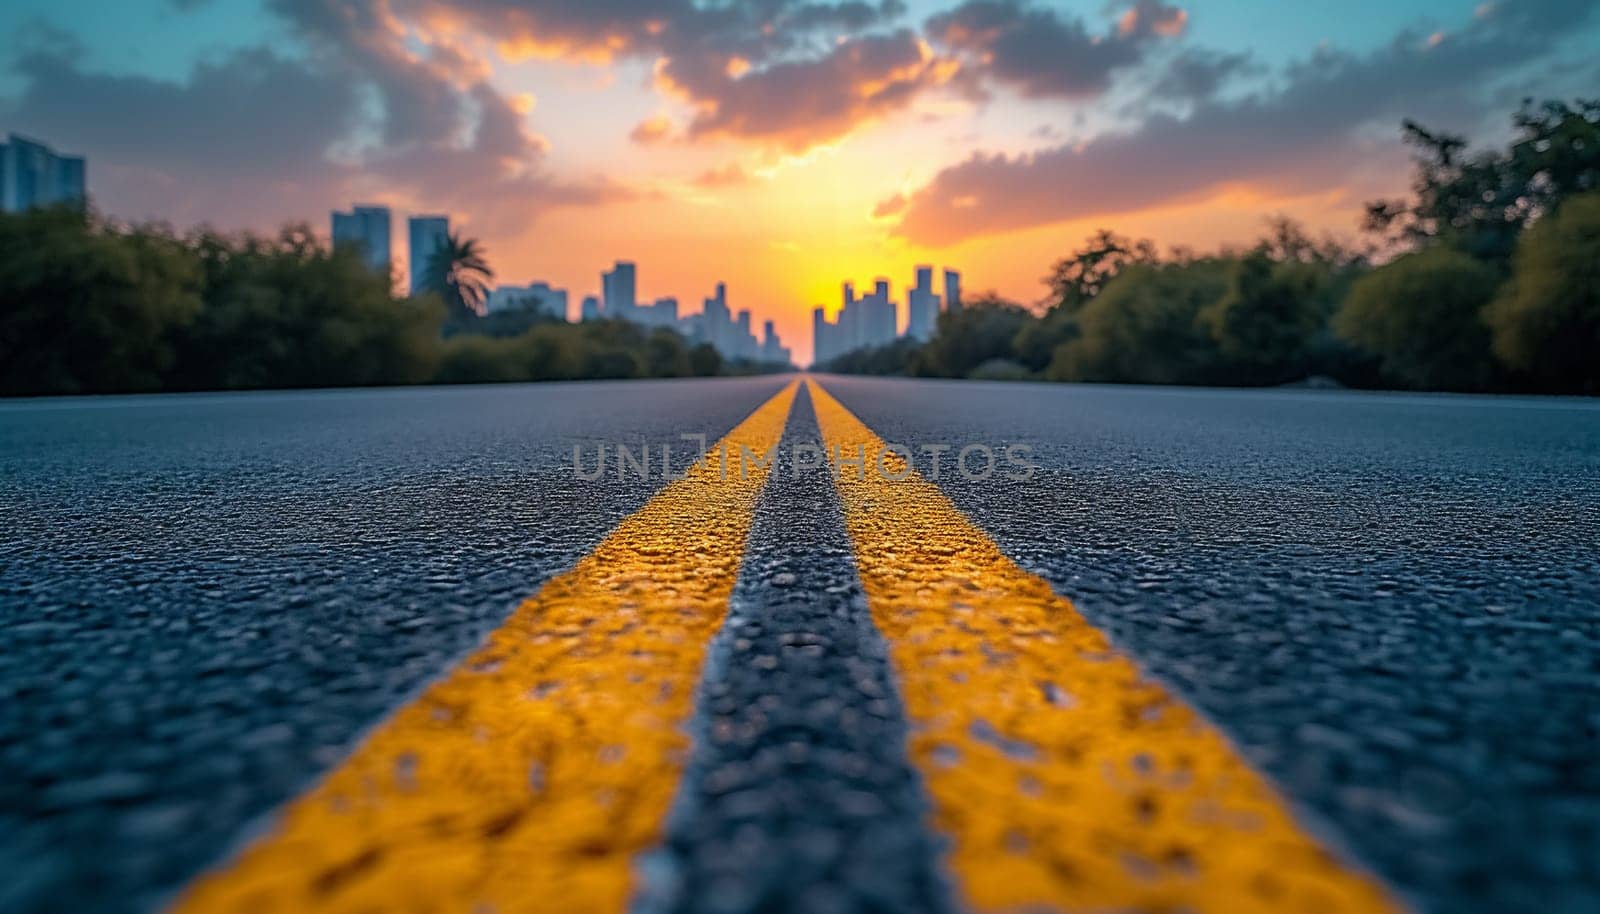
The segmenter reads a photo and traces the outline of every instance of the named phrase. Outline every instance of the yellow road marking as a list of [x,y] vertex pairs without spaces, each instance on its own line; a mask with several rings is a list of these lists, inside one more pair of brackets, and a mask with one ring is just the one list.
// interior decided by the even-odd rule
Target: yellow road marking
[[[826,447],[852,459],[865,446],[865,474],[841,463],[836,477],[861,578],[875,623],[887,639],[912,729],[911,752],[934,803],[933,826],[953,839],[948,861],[964,901],[980,911],[1186,911],[1242,914],[1398,911],[1373,880],[1344,866],[1295,823],[1282,800],[1215,729],[1139,670],[1042,580],[1017,566],[935,486],[914,473],[897,483],[872,469],[883,441],[815,382],[807,381]],[[905,465],[890,454],[884,465],[896,477]]]
[[[348,759],[284,811],[276,827],[220,871],[200,879],[174,906],[179,912],[613,912],[625,909],[632,888],[631,865],[636,853],[658,841],[689,743],[682,726],[691,709],[707,643],[723,619],[767,468],[738,472],[740,447],[766,452],[779,443],[798,385],[793,381],[726,436],[685,478],[670,483],[570,571],[545,583],[473,655],[374,731]],[[723,474],[718,453],[730,455]]]

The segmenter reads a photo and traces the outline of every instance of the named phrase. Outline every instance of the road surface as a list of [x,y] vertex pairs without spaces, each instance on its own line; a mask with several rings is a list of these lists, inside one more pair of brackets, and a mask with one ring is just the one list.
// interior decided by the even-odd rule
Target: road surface
[[[0,403],[0,911],[267,910],[872,911],[1109,910],[1594,911],[1600,893],[1600,404],[1571,400],[820,378],[779,378],[42,400]],[[911,456],[833,467],[820,454],[873,453],[892,443]],[[690,462],[721,439],[731,447],[733,471]],[[616,463],[616,446],[653,455],[648,478]],[[739,446],[774,462],[740,466]],[[591,480],[601,446],[613,463]]]

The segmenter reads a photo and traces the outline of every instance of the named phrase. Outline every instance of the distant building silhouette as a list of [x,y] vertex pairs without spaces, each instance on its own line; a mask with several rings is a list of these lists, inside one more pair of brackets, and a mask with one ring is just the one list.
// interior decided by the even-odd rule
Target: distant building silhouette
[[768,319],[764,324],[764,331],[760,355],[760,360],[766,362],[773,363],[792,364],[791,350],[783,345],[776,331],[774,321]]
[[611,270],[601,273],[602,296],[585,296],[581,306],[581,320],[614,319],[628,321],[642,326],[673,329],[692,342],[709,344],[728,360],[771,360],[789,363],[791,350],[783,346],[771,321],[767,322],[765,339],[758,339],[752,332],[752,315],[748,309],[734,313],[728,304],[726,283],[717,282],[714,294],[704,299],[700,313],[682,316],[677,297],[657,297],[649,304],[638,304],[637,269],[633,262],[617,261]]
[[12,133],[6,143],[0,145],[0,211],[21,212],[31,208],[61,204],[83,204],[86,200],[86,163],[83,157],[58,155],[48,146]]
[[487,304],[488,312],[528,309],[565,321],[568,309],[568,292],[564,289],[557,289],[544,282],[535,282],[525,286],[499,286],[489,293]]
[[347,245],[358,247],[364,260],[373,271],[387,275],[392,261],[391,242],[391,213],[387,206],[357,205],[349,212],[334,211],[332,215],[332,240],[335,247]]
[[678,323],[678,300],[674,297],[663,297],[655,300],[654,304],[636,307],[635,322],[652,326],[665,327],[671,329],[676,328]]
[[608,318],[631,321],[635,319],[636,300],[636,266],[633,262],[617,261],[611,271],[602,273],[602,293],[604,313]]
[[957,270],[945,269],[943,274],[945,290],[944,299],[944,310],[954,313],[962,310],[961,287],[961,275]]
[[933,292],[932,281],[933,267],[922,265],[915,268],[915,286],[907,292],[907,307],[908,315],[906,335],[919,341],[925,342],[933,337],[940,308],[940,297]]
[[435,253],[446,246],[448,240],[449,220],[447,216],[437,215],[416,215],[408,218],[408,262],[410,278],[410,291],[414,295],[424,290],[426,283],[426,274]]
[[[842,283],[843,303],[833,320],[829,320],[825,307],[817,307],[812,311],[813,363],[823,363],[858,349],[884,346],[894,342],[900,334],[898,305],[891,297],[888,280],[880,278],[875,281],[872,293],[858,298],[852,282]],[[918,265],[915,271],[915,284],[907,291],[907,310],[904,336],[923,343],[936,335],[941,307],[953,311],[960,310],[960,274],[954,270],[944,270],[944,299],[934,292],[932,266]]]

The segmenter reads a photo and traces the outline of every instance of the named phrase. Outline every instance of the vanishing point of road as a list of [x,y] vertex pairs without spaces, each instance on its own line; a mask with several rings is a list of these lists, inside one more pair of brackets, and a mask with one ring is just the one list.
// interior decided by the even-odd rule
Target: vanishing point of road
[[[1285,391],[1223,391],[782,376],[744,379],[54,399],[0,405],[0,912],[884,912],[1595,912],[1600,897],[1600,403],[1579,400]],[[618,446],[653,455],[646,474],[616,460]]]

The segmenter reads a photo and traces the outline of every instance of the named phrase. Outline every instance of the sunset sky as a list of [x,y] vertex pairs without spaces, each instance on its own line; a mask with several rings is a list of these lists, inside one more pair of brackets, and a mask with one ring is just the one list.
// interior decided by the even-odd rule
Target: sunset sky
[[840,281],[890,277],[898,300],[916,262],[961,268],[968,291],[990,289],[1031,304],[1050,262],[1100,226],[1200,248],[1255,237],[1268,215],[1286,213],[1322,230],[1353,236],[1362,201],[1404,191],[1408,176],[1397,128],[1407,115],[1487,142],[1503,138],[1519,98],[1600,95],[1600,0],[1356,0],[1311,4],[1249,0],[1033,2],[1018,0],[885,0],[879,2],[616,0],[0,0],[0,133],[16,131],[89,158],[89,189],[99,208],[118,217],[260,229],[301,220],[326,233],[329,209],[367,201],[394,206],[398,242],[407,212],[443,212],[485,242],[500,282],[548,281],[571,290],[573,308],[614,258],[638,262],[640,298],[675,294],[689,312],[723,279],[732,305],[774,319],[801,361],[810,356],[809,308],[837,306]]

